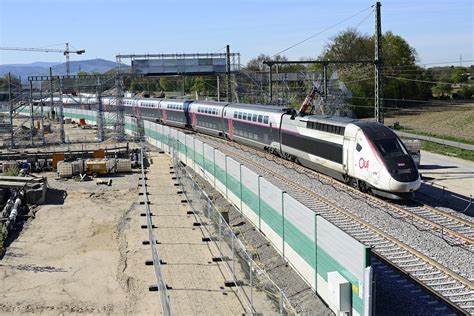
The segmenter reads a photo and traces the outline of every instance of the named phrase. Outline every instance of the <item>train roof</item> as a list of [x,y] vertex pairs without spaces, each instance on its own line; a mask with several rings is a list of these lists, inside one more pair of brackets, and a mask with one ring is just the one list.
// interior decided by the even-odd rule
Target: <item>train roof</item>
[[392,139],[397,137],[395,133],[389,128],[383,124],[375,122],[372,122],[359,120],[354,123],[354,124],[362,129],[364,133],[365,134],[371,139],[375,140],[388,139]]
[[192,103],[192,104],[197,105],[199,105],[208,106],[206,105],[213,106],[223,107],[230,103],[226,102],[211,101],[203,100],[197,100]]
[[274,106],[255,104],[234,103],[231,103],[227,106],[230,108],[246,110],[262,111],[276,113],[285,113],[289,112],[293,108],[286,108]]
[[345,126],[347,125],[358,121],[359,120],[347,117],[330,116],[318,115],[309,115],[301,118],[301,121],[319,122],[322,123],[330,124],[338,126]]

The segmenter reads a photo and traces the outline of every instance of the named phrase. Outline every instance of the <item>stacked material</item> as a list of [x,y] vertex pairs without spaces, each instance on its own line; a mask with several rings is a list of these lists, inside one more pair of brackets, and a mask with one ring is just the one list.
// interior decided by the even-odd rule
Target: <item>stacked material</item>
[[104,161],[106,162],[106,166],[108,173],[115,173],[116,171],[116,163],[117,163],[116,159],[112,158],[110,159],[105,159]]
[[131,162],[130,159],[117,159],[116,170],[116,172],[132,172]]
[[107,174],[108,172],[107,168],[106,161],[102,161],[90,160],[86,162],[86,170],[88,174],[93,174],[100,175]]
[[83,165],[82,161],[67,162],[61,161],[57,163],[57,170],[59,177],[64,178],[68,178],[72,177],[81,173],[83,173]]

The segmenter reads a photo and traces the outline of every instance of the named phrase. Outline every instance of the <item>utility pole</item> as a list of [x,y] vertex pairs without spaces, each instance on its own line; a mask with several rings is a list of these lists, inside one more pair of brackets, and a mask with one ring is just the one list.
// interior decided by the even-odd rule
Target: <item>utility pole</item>
[[59,78],[59,110],[60,130],[60,136],[61,142],[63,145],[66,141],[65,140],[64,121],[64,110],[62,98],[62,91],[63,89],[62,84],[63,86],[62,80],[63,79]]
[[186,92],[185,87],[186,89],[186,78],[184,74],[183,73],[182,80],[182,88],[183,98],[185,98]]
[[97,121],[98,126],[97,135],[99,141],[101,142],[105,140],[104,129],[104,119],[103,106],[101,98],[101,84],[100,79],[101,78],[97,77],[96,90],[96,95],[98,104]]
[[122,142],[125,136],[124,131],[124,117],[123,96],[123,78],[121,74],[119,73],[116,78],[117,96],[116,102],[117,112],[116,131],[118,135],[118,140]]
[[328,70],[327,72],[328,63],[323,63],[323,92],[324,98],[327,98],[328,96]]
[[217,77],[217,101],[220,102],[220,78],[218,74]]
[[45,141],[44,118],[44,110],[43,106],[44,106],[42,90],[43,86],[42,87],[43,82],[41,80],[40,87],[40,113],[41,127],[42,141],[43,145],[45,145]]
[[272,85],[272,68],[273,64],[270,64],[269,67],[269,79],[268,77],[269,85],[269,103],[273,102],[272,101],[273,88]]
[[383,97],[382,67],[383,63],[382,52],[382,43],[381,20],[381,16],[380,11],[381,3],[376,1],[375,29],[375,86],[375,117],[376,121],[383,124],[384,122]]
[[230,46],[228,45],[226,45],[226,72],[227,86],[226,88],[227,102],[232,102],[231,88],[231,84],[230,77],[231,73],[230,54]]
[[34,128],[35,130],[34,122],[34,118],[33,99],[33,90],[32,81],[29,82],[30,96],[30,134],[31,146],[34,146]]
[[9,71],[8,76],[8,91],[10,110],[10,131],[11,143],[11,147],[14,148],[15,147],[14,138],[13,116],[13,106],[12,93],[11,84],[12,86],[11,78],[11,74]]
[[[51,119],[53,120],[55,119],[56,113],[54,110],[54,103],[53,99],[54,95],[53,90],[52,67],[50,67],[49,70],[49,81],[50,99],[50,109]],[[54,111],[54,115],[53,117],[53,113]]]

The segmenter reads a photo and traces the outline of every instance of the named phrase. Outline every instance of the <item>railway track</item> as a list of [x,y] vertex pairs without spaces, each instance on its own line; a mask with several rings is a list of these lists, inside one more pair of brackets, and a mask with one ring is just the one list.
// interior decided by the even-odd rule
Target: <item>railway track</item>
[[[349,209],[336,204],[303,185],[294,181],[259,162],[222,147],[218,149],[227,155],[235,158],[248,166],[252,166],[268,179],[273,179],[284,187],[288,193],[363,243],[372,247],[373,253],[384,261],[398,269],[435,295],[450,305],[457,307],[460,312],[468,314],[474,314],[474,285],[472,281],[444,266],[416,249],[387,233],[382,229],[370,223],[356,215]],[[473,243],[474,225],[469,221],[452,214],[415,202],[405,205],[394,204],[364,193],[314,171],[272,155],[255,150],[239,144],[233,143],[217,138],[200,134],[200,136],[222,144],[229,145],[295,170],[306,175],[310,174],[332,185],[356,198],[365,200],[367,204],[380,208],[398,218],[417,226],[418,230],[425,229],[442,238],[451,246],[459,246],[470,251],[474,249]]]
[[338,189],[348,192],[351,196],[360,200],[365,200],[367,204],[380,208],[394,216],[411,224],[422,230],[426,230],[443,239],[451,246],[459,246],[474,253],[474,221],[470,221],[453,214],[424,204],[413,199],[407,203],[389,202],[367,193],[364,193],[354,188],[313,170],[270,154],[259,151],[237,143],[226,142],[222,139],[204,136],[216,141],[227,144],[274,162],[296,171],[307,175],[311,175],[321,181],[321,180]]

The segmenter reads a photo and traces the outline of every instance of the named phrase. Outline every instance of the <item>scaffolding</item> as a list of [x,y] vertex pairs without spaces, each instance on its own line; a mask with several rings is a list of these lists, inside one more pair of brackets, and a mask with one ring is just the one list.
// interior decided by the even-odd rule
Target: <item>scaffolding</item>
[[[123,105],[124,79],[130,80],[131,74],[88,75],[54,76],[50,70],[50,76],[28,76],[26,85],[21,83],[21,78],[17,78],[9,74],[8,78],[7,89],[0,91],[0,130],[3,142],[0,146],[4,148],[21,148],[74,143],[65,132],[65,106],[97,111],[97,131],[95,140],[87,140],[94,142],[101,142],[107,139],[114,139],[121,142],[126,139],[124,117],[125,113]],[[107,97],[111,101],[106,104],[102,103],[102,97]],[[73,105],[63,103],[65,98],[73,101]],[[54,136],[45,137],[46,134],[54,134]],[[59,127],[54,129],[55,121]]]

